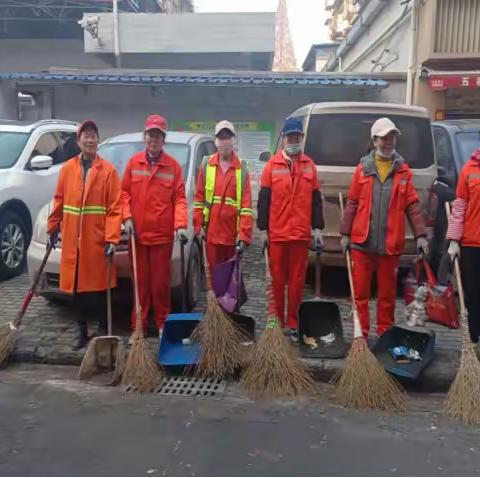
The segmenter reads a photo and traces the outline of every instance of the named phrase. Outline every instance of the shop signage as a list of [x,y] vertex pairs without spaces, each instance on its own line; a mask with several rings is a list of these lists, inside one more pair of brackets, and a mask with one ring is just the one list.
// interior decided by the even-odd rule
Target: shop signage
[[465,75],[430,75],[428,78],[430,88],[435,91],[440,91],[448,89],[469,88],[471,89],[480,88],[480,74],[467,74]]

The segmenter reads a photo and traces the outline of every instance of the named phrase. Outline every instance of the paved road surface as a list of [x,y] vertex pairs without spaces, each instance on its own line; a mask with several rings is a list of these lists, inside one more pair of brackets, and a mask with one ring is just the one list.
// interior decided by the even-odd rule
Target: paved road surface
[[0,475],[79,476],[83,475],[154,476],[244,475],[248,476],[323,475],[443,476],[476,475],[480,474],[479,431],[462,427],[439,414],[443,397],[435,395],[411,398],[408,414],[389,416],[345,410],[332,405],[324,399],[332,392],[329,386],[319,385],[311,396],[288,401],[255,404],[246,399],[236,385],[229,386],[225,394],[216,399],[190,399],[148,395],[141,397],[124,393],[119,389],[103,389],[81,384],[74,379],[77,369],[28,365],[11,368],[0,372]]

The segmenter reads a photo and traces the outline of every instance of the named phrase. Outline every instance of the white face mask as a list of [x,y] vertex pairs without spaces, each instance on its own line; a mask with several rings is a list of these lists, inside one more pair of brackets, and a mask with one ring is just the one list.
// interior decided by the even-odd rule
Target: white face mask
[[384,159],[389,160],[392,158],[395,153],[395,149],[393,149],[389,152],[386,152],[380,148],[377,147],[376,150],[379,156]]
[[215,141],[215,145],[217,149],[221,156],[227,156],[232,154],[234,150],[234,137],[226,139],[222,139],[216,138]]
[[302,143],[292,143],[290,144],[286,144],[284,148],[287,155],[290,156],[295,156],[300,154],[302,150]]

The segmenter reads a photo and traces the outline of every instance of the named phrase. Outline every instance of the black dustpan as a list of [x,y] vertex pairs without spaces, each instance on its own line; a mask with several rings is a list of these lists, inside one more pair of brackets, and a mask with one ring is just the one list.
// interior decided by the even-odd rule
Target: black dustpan
[[[387,371],[397,376],[413,380],[417,379],[432,360],[434,355],[435,339],[435,331],[421,327],[404,326],[393,326],[379,338],[372,351]],[[390,350],[394,347],[402,345],[417,350],[422,358],[420,361],[412,361],[408,363],[400,363],[395,360]]]
[[321,250],[317,250],[315,262],[315,298],[307,301],[303,301],[299,309],[299,349],[301,356],[308,358],[340,358],[345,356],[345,350],[346,350],[340,313],[338,306],[335,302],[320,299],[321,261]]

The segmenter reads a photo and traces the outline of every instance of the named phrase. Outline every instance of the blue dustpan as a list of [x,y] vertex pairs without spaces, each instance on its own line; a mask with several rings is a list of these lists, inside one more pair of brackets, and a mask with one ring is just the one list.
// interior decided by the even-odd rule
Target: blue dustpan
[[183,312],[179,314],[170,314],[165,321],[162,337],[159,347],[157,358],[157,362],[166,369],[175,372],[192,367],[198,363],[201,355],[201,345],[190,341],[190,336],[198,324],[203,318],[203,313],[187,313],[186,299],[187,295],[185,273],[184,243],[181,243],[181,265],[182,271],[181,275],[182,293],[182,308]]
[[194,329],[203,318],[203,313],[183,313],[179,314],[172,314],[168,316],[164,326],[163,333],[158,352],[157,360],[159,364],[167,369],[177,369],[189,367],[196,365],[200,358],[201,352],[201,348],[199,344],[195,342],[190,342],[189,338]]

